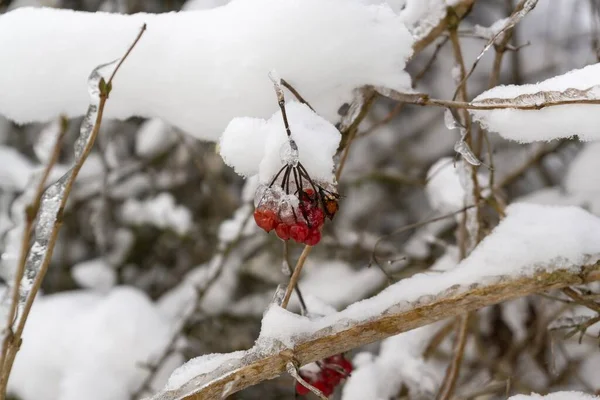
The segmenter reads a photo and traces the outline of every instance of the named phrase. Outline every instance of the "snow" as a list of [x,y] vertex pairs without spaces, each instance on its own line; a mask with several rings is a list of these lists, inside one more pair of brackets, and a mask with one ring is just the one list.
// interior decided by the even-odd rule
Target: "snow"
[[559,391],[561,392],[556,392],[545,395],[541,395],[533,393],[530,395],[526,395],[520,394],[509,397],[509,400],[598,400],[599,397],[585,393],[581,392],[573,391]]
[[[495,110],[470,110],[475,120],[479,121],[488,130],[499,133],[504,138],[524,143],[539,141],[548,141],[561,138],[566,138],[576,135],[582,140],[593,140],[600,139],[600,134],[597,128],[600,123],[600,113],[598,113],[598,105],[586,104],[572,104],[548,107],[538,110],[499,109]],[[487,104],[493,104],[539,105],[543,103],[567,100],[590,99],[600,99],[600,64],[595,64],[533,84],[497,86],[483,93],[474,99],[472,103],[476,105]]]
[[177,141],[177,137],[169,125],[158,118],[154,118],[143,122],[138,130],[136,134],[135,149],[136,154],[142,157],[150,157],[167,149]]
[[[3,50],[3,61],[0,65],[0,91],[12,95],[0,98],[0,113],[19,123],[46,121],[62,113],[71,118],[85,113],[89,100],[85,87],[89,73],[96,66],[121,57],[144,23],[149,27],[117,75],[105,113],[106,118],[157,117],[201,139],[216,140],[231,119],[244,116],[266,118],[278,108],[268,73],[274,68],[289,82],[329,121],[339,121],[337,111],[341,105],[352,100],[353,90],[364,85],[382,86],[402,91],[410,87],[410,77],[403,69],[412,52],[413,39],[399,17],[388,7],[370,6],[347,0],[236,0],[224,6],[212,9],[174,13],[121,15],[117,14],[76,12],[68,10],[21,8],[0,16],[0,46]],[[17,43],[11,37],[21,37]],[[32,66],[44,66],[31,71]]]
[[9,390],[24,400],[44,399],[51,400],[73,400],[77,399],[100,400],[130,400],[131,393],[136,390],[147,372],[141,365],[148,362],[150,356],[165,347],[170,337],[168,324],[143,292],[133,288],[117,287],[105,296],[87,291],[76,291],[40,297],[36,300],[24,332],[23,342],[9,381]]
[[[209,263],[196,267],[186,274],[181,283],[163,295],[157,302],[157,306],[162,314],[173,320],[179,320],[189,313],[193,312],[195,307],[210,315],[214,315],[223,311],[231,302],[237,283],[237,270],[241,261],[236,257],[230,256],[224,261],[222,255],[216,255]],[[198,291],[205,291],[202,297],[198,302]],[[221,274],[214,279],[219,267],[221,267]],[[211,285],[206,288],[207,283]]]
[[434,395],[442,376],[433,376],[427,361],[423,358],[423,354],[431,339],[441,326],[437,323],[419,328],[385,339],[381,344],[379,356],[369,361],[360,360],[358,368],[354,371],[344,386],[342,394],[342,400],[389,399],[398,394],[403,384],[409,388],[411,397],[429,397]]
[[222,6],[230,2],[230,0],[189,0],[183,5],[182,10],[184,11],[201,10],[210,9]]
[[442,0],[359,0],[366,4],[376,4],[389,6],[400,18],[403,23],[405,23],[410,32],[417,40],[422,39],[428,35],[432,29],[439,25],[440,21],[446,17],[448,6],[456,5],[451,3],[457,3],[461,0],[456,1]]
[[[309,295],[320,300],[331,307],[338,309],[366,296],[372,293],[385,284],[386,280],[386,276],[376,267],[367,267],[356,270],[346,263],[339,261],[316,261],[314,262],[308,262],[303,269],[304,274],[299,284],[302,289],[303,296]],[[331,290],[331,283],[336,281],[336,290]],[[292,299],[297,302],[297,298],[294,292]],[[308,308],[311,312],[315,310],[309,306]]]
[[[282,147],[289,145],[280,110],[268,120],[245,118],[236,118],[228,125],[219,142],[221,155],[226,163],[234,168],[237,173],[243,176],[250,176],[258,174],[260,182],[268,184],[284,164],[281,154]],[[289,102],[286,106],[286,112],[292,135],[292,139],[296,142],[299,153],[299,162],[305,167],[311,178],[326,182],[332,182],[334,165],[333,158],[337,150],[341,137],[339,131],[330,123],[315,113],[306,105],[296,102]]]
[[254,220],[250,216],[253,212],[253,208],[250,204],[246,204],[236,210],[233,217],[230,219],[223,221],[219,227],[219,231],[218,236],[221,243],[230,243],[235,240],[239,236],[246,236],[258,232],[258,228]]
[[176,369],[170,377],[165,388],[168,390],[175,389],[180,387],[197,376],[211,371],[217,368],[223,367],[230,363],[234,363],[242,358],[248,351],[237,351],[235,352],[222,354],[218,353],[209,354],[197,357],[189,361],[182,366]]
[[[437,297],[459,292],[477,285],[482,286],[499,282],[506,279],[529,276],[541,271],[571,270],[576,273],[583,266],[591,264],[600,259],[600,219],[577,207],[569,206],[548,206],[519,203],[506,207],[507,215],[493,231],[463,260],[454,268],[445,272],[425,272],[397,282],[373,297],[353,304],[341,312],[311,319],[294,314],[272,304],[263,317],[260,335],[251,354],[264,354],[280,352],[283,347],[293,347],[299,343],[317,337],[324,332],[330,335],[362,322],[366,322],[385,313],[398,313],[409,309],[418,303],[429,303]],[[193,386],[198,390],[210,380],[211,374],[207,375],[195,381]]]
[[567,173],[564,179],[564,187],[569,194],[574,197],[594,214],[600,215],[600,184],[594,171],[598,171],[600,167],[600,143],[594,142],[587,143],[569,166]]
[[127,199],[122,208],[121,212],[121,216],[124,221],[132,225],[140,225],[149,224],[162,229],[170,229],[180,235],[184,235],[189,232],[192,224],[192,216],[190,210],[182,206],[175,205],[175,200],[172,194],[164,191],[153,198],[141,201],[131,198]]
[[447,7],[445,0],[407,0],[404,8],[400,14],[402,20],[407,26],[417,40],[422,39],[428,35],[431,31],[434,28],[446,17]]
[[427,173],[427,184],[425,188],[425,192],[428,201],[432,209],[442,212],[453,212],[464,207],[465,199],[465,192],[461,184],[459,173],[451,157],[443,157],[431,166]]
[[[496,21],[489,27],[484,27],[476,24],[473,28],[473,33],[476,35],[484,38],[490,40],[492,39],[507,27],[507,25],[511,22],[510,18],[503,18],[505,19],[500,19]],[[503,37],[499,37],[495,40],[501,40]]]
[[72,275],[77,284],[82,287],[96,290],[102,292],[107,292],[116,284],[116,272],[105,260],[101,258],[80,262],[72,267]]
[[17,190],[21,191],[25,189],[33,172],[34,168],[33,163],[14,148],[0,145],[0,160],[2,160],[3,167],[0,170],[0,186],[5,190]]

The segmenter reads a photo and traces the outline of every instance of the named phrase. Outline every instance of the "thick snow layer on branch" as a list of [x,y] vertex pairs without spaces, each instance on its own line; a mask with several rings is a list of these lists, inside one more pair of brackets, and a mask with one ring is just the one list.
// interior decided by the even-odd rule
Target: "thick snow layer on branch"
[[[237,118],[231,121],[220,139],[220,153],[226,163],[234,168],[240,175],[247,176],[258,174],[260,182],[269,182],[284,164],[281,155],[283,146],[287,146],[288,140],[284,126],[281,111],[277,111],[269,120],[250,118]],[[316,114],[306,105],[296,102],[291,102],[286,105],[286,112],[292,135],[292,139],[297,143],[299,154],[299,160],[313,179],[330,182],[332,178],[334,165],[333,158],[337,150],[341,137],[339,131],[330,123]]]
[[419,40],[427,36],[435,27],[439,25],[441,20],[445,18],[447,14],[447,7],[455,5],[459,1],[445,0],[360,0],[364,3],[369,4],[387,4],[399,15],[401,19],[406,25],[415,38]]
[[142,291],[130,288],[115,288],[106,296],[84,292],[68,292],[42,297],[36,300],[24,332],[23,343],[9,381],[9,390],[24,400],[44,399],[49,400],[129,400],[132,392],[138,388],[148,371],[141,366],[150,362],[170,341],[170,328],[168,323]]
[[[570,104],[547,107],[537,110],[498,109],[494,110],[470,110],[473,117],[481,123],[485,128],[498,133],[505,138],[525,143],[537,141],[546,141],[578,135],[581,140],[591,140],[600,139],[600,105],[592,104]],[[565,101],[590,100],[600,100],[600,64],[595,64],[534,84],[498,86],[483,93],[473,100],[473,104],[532,106],[539,106],[546,103],[553,103]]]
[[413,38],[401,20],[389,7],[369,6],[350,0],[236,0],[224,6],[212,9],[176,13],[123,15],[48,9],[19,9],[0,16],[0,45],[3,55],[0,71],[0,113],[19,123],[48,120],[62,113],[72,117],[84,114],[88,106],[87,79],[93,67],[121,57],[143,24],[147,22],[147,31],[119,71],[105,111],[106,117],[125,119],[132,116],[157,117],[200,138],[215,140],[232,118],[244,116],[267,118],[278,108],[268,72],[274,69],[289,82],[328,120],[338,121],[337,111],[343,103],[351,101],[353,89],[368,84],[401,90],[409,88],[410,78],[403,68],[412,51]]
[[[559,207],[521,203],[509,206],[506,210],[507,216],[457,267],[445,272],[422,273],[400,281],[373,297],[354,304],[340,312],[313,319],[293,314],[273,304],[264,316],[260,335],[252,354],[261,355],[281,351],[281,346],[292,347],[297,343],[317,335],[319,330],[332,334],[353,324],[371,320],[386,312],[399,312],[410,309],[421,300],[429,302],[449,291],[457,293],[475,285],[484,285],[498,282],[504,279],[532,275],[537,272],[564,269],[578,271],[581,266],[593,263],[600,259],[600,219],[580,208],[571,206]],[[210,373],[203,367],[201,372],[209,375],[196,377],[183,391],[199,389],[212,379]],[[221,372],[230,371],[242,365],[241,361],[232,361]],[[188,369],[186,373],[191,377],[194,373]]]

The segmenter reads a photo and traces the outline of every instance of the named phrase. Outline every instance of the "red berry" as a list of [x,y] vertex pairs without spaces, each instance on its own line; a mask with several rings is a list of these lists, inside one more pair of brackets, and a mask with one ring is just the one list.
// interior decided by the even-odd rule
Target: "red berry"
[[309,230],[307,225],[306,224],[302,222],[298,222],[290,227],[290,237],[299,243],[303,243],[307,238],[309,234]]
[[330,396],[334,392],[335,386],[324,380],[320,380],[311,385],[319,390],[326,396]]
[[290,237],[290,226],[287,224],[283,223],[279,223],[276,228],[276,233],[279,238],[283,240],[288,240]]
[[276,214],[273,210],[260,208],[254,211],[254,218],[256,223],[259,227],[267,232],[269,232],[276,227],[278,222],[278,218]]
[[338,385],[345,376],[335,369],[331,367],[324,367],[323,371],[322,372],[323,380],[327,382],[329,384],[334,387]]
[[296,392],[300,395],[305,395],[309,393],[309,389],[302,385],[301,383],[297,382],[296,385]]
[[313,246],[319,243],[321,239],[321,233],[318,228],[314,228],[310,230],[310,231],[307,238],[304,240],[304,244],[311,246]]
[[339,364],[339,366],[343,368],[347,375],[349,375],[353,370],[353,366],[351,362],[344,358],[342,358],[342,360]]
[[325,216],[324,212],[319,208],[312,208],[307,211],[307,218],[310,225],[314,228],[319,228],[324,224]]

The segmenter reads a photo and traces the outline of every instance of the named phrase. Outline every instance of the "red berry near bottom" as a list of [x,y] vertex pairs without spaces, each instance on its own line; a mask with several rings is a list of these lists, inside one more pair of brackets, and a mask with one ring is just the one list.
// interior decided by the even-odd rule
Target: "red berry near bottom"
[[284,223],[279,223],[276,228],[275,230],[278,237],[283,240],[287,240],[290,239],[290,226]]
[[304,244],[311,246],[313,246],[319,243],[321,239],[321,232],[317,229],[312,229],[309,233],[307,238],[305,239]]
[[309,235],[309,231],[308,227],[305,223],[299,222],[298,223],[291,226],[290,229],[290,237],[299,243],[303,243],[307,238]]
[[302,385],[301,383],[297,382],[296,385],[296,392],[300,395],[305,395],[309,393],[309,389]]

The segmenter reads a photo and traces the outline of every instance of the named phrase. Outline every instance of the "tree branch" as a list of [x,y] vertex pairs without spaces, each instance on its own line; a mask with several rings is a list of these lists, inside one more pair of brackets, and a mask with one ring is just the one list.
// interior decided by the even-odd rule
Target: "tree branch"
[[550,272],[538,272],[531,275],[507,278],[497,277],[499,282],[475,286],[464,292],[448,291],[415,303],[407,310],[395,311],[393,306],[376,318],[353,322],[339,331],[331,328],[322,329],[296,343],[295,348],[276,352],[266,353],[257,348],[250,349],[238,363],[231,362],[212,371],[194,378],[179,389],[163,391],[154,396],[151,400],[195,400],[220,398],[225,389],[229,395],[266,380],[275,378],[286,371],[286,365],[290,360],[302,365],[404,332],[441,320],[505,301],[532,294],[600,280],[600,261],[594,264],[583,266],[579,269],[557,270]]

